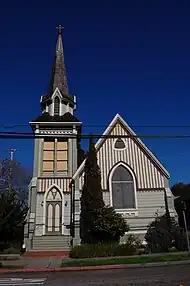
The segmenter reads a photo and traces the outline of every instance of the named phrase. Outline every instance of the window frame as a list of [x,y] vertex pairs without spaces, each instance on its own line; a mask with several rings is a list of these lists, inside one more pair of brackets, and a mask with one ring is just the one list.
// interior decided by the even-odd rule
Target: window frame
[[[123,139],[118,137],[118,138],[115,139],[113,143],[113,149],[117,151],[122,151],[126,149],[127,148],[126,143]],[[125,146],[124,148],[116,148],[115,145],[118,139],[121,139],[123,142]]]
[[[44,175],[46,176],[51,174],[52,175],[61,175],[64,173],[68,174],[69,170],[69,165],[68,167],[69,161],[68,155],[69,153],[68,147],[69,148],[68,144],[68,140],[62,139],[52,138],[54,139],[44,139],[43,142],[43,147],[42,164],[42,172],[41,170],[42,176]],[[44,153],[48,151],[52,151],[53,153],[53,159],[51,160],[44,159]],[[44,170],[44,162],[52,162],[53,164],[53,170]],[[60,170],[57,168],[58,164],[58,162],[66,162],[67,166],[67,169]],[[67,159],[58,159],[58,152],[61,151],[66,152],[67,156]],[[64,150],[59,149],[58,151],[58,142],[66,142],[67,144],[67,149],[62,149]],[[49,142],[53,143],[54,148],[52,150],[46,149],[44,149],[45,142]]]
[[[60,105],[61,101],[58,95],[56,95],[54,99],[54,103],[53,110],[54,115],[60,115]],[[58,113],[56,112],[55,111],[55,107],[59,108],[58,109]],[[56,101],[57,100],[59,101],[57,103],[59,104],[57,106],[55,105]]]
[[116,212],[120,213],[124,213],[123,214],[127,212],[128,213],[134,213],[135,211],[135,215],[138,215],[138,211],[137,196],[137,187],[136,178],[133,172],[128,165],[125,164],[121,162],[120,162],[114,166],[111,171],[109,177],[109,186],[110,202],[110,206],[114,207],[113,202],[113,196],[112,179],[113,175],[117,167],[122,166],[127,169],[130,173],[132,177],[134,186],[134,190],[135,206],[134,208],[126,208],[118,209],[114,208]]
[[[43,149],[42,164],[42,174],[47,174],[51,173],[54,174],[55,170],[55,150],[56,152],[55,147],[55,139],[45,139],[47,140],[43,140]],[[52,162],[53,164],[53,170],[44,170],[44,162]],[[53,152],[53,159],[49,160],[51,159],[47,160],[49,159],[44,159],[44,155],[46,151],[47,152],[49,151]],[[53,143],[53,148],[52,150],[46,149],[44,148],[45,142],[49,142]]]
[[[56,170],[57,174],[64,172],[68,172],[68,168],[69,161],[68,154],[69,156],[68,147],[69,147],[68,144],[68,140],[60,139],[58,139],[57,142],[56,155]],[[58,166],[58,162],[66,162],[67,166],[67,167],[64,171],[64,168],[63,170],[59,170],[57,167]],[[66,155],[67,159],[58,159],[58,152],[64,152],[68,155],[67,156]],[[61,142],[66,142],[67,146],[67,148],[65,149],[58,149],[58,143]]]

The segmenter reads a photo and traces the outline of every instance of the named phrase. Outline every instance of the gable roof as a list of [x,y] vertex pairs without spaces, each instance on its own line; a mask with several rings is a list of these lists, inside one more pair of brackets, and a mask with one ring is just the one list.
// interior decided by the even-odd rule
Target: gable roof
[[[133,131],[121,116],[117,113],[116,115],[108,126],[104,132],[102,137],[99,139],[95,145],[96,150],[98,151],[104,142],[105,142],[106,138],[105,136],[110,134],[110,133],[119,121],[119,123],[121,123],[131,136],[136,136],[135,132]],[[146,146],[140,139],[140,138],[135,137],[134,139],[138,145],[139,145],[155,164],[166,177],[167,178],[169,179],[170,178],[170,174],[168,172],[155,156]],[[80,174],[83,170],[85,165],[85,159],[81,164],[73,176],[73,180],[75,180]]]

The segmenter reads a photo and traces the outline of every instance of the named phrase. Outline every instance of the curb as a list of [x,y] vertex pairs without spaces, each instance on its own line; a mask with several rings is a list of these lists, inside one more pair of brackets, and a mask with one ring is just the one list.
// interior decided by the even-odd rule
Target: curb
[[63,272],[80,271],[84,271],[103,270],[120,269],[139,268],[158,267],[164,266],[177,265],[186,265],[190,264],[190,260],[183,260],[185,261],[181,261],[161,262],[148,263],[140,264],[128,264],[112,265],[92,266],[71,267],[53,268],[34,268],[14,269],[0,269],[0,274],[13,273],[29,273],[58,272]]

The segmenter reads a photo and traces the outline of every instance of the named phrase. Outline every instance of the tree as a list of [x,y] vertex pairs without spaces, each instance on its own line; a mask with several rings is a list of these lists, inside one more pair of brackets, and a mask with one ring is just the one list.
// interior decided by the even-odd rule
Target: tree
[[22,243],[23,238],[23,234],[24,222],[27,211],[27,206],[28,184],[30,179],[29,172],[25,170],[18,162],[6,159],[1,162],[0,169],[0,239],[1,249],[8,247],[8,246]]
[[25,203],[20,197],[13,189],[5,192],[1,192],[0,197],[0,240],[1,250],[12,245],[18,244],[22,243],[23,231],[24,223],[28,208],[27,207]]
[[95,147],[92,136],[90,139],[88,156],[85,163],[85,167],[84,184],[82,192],[81,201],[80,231],[82,243],[100,243],[113,241],[118,242],[120,238],[128,229],[128,227],[125,221],[120,214],[117,214],[113,208],[107,207],[104,203],[102,190],[101,183],[101,174],[100,169],[97,162],[97,156]]
[[145,238],[148,244],[148,247],[151,252],[162,252],[162,251],[166,252],[172,247],[173,239],[174,241],[173,233],[175,222],[175,221],[171,219],[168,204],[166,190],[164,190],[165,211],[164,215],[159,217],[157,214],[155,220],[149,224],[147,232],[145,236]]
[[169,210],[167,196],[166,191],[164,188],[164,193],[165,209],[165,218],[167,226],[168,231],[170,232],[168,233],[171,233],[172,227],[172,222]]
[[11,187],[12,188],[20,195],[22,199],[27,200],[28,194],[28,187],[31,177],[31,172],[25,168],[18,162],[14,160],[12,161],[8,159],[5,159],[0,162],[0,192],[4,192],[7,189]]
[[96,210],[100,209],[104,207],[103,194],[102,195],[101,180],[101,176],[100,169],[97,163],[97,159],[96,152],[92,136],[90,139],[89,146],[89,150],[88,155],[86,159],[85,165],[84,186],[82,191],[81,202],[81,214],[80,221],[81,239],[82,243],[90,243],[92,239],[90,235],[90,230],[95,219],[95,216]]
[[180,227],[184,228],[184,220],[182,211],[184,206],[183,202],[185,202],[186,206],[185,213],[187,224],[187,228],[190,229],[190,184],[178,183],[171,188],[173,195],[177,197],[174,201],[175,209],[177,213]]
[[147,232],[145,236],[145,238],[147,242],[148,249],[152,252],[167,252],[172,246],[172,235],[168,227],[168,223],[166,215],[159,217],[157,214],[156,217],[154,221],[149,224]]
[[146,234],[145,237],[146,240],[148,245],[148,249],[152,252],[168,252],[170,248],[174,246],[178,251],[183,251],[188,250],[186,236],[184,229],[178,225],[175,221],[171,219],[171,229],[168,228],[168,223],[166,215],[164,215],[160,217],[157,216],[153,222],[151,222],[149,226]]

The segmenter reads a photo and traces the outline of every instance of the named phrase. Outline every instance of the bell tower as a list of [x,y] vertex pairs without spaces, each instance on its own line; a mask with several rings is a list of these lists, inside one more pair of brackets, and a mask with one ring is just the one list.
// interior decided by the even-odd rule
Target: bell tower
[[29,186],[29,209],[25,231],[25,243],[27,250],[65,250],[69,248],[70,242],[70,216],[71,212],[70,201],[70,181],[78,166],[78,157],[80,142],[79,137],[81,130],[82,123],[75,117],[74,113],[76,109],[76,96],[69,93],[64,57],[62,34],[63,27],[60,24],[57,28],[58,33],[55,53],[49,87],[46,94],[42,96],[40,101],[41,109],[41,114],[30,122],[34,135],[34,154],[33,177]]

